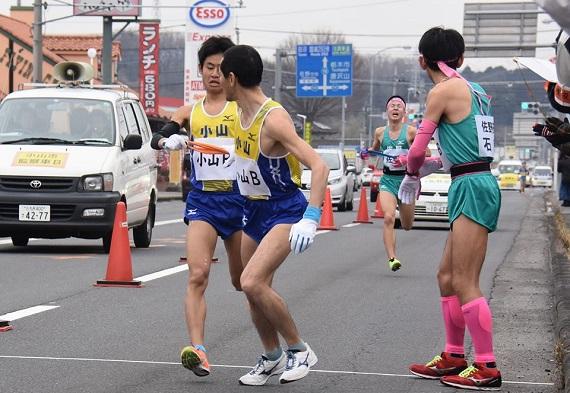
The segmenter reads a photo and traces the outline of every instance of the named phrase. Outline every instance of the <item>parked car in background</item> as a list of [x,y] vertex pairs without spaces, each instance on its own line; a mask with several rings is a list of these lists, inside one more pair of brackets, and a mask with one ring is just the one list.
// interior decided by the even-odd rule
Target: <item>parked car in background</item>
[[519,191],[521,189],[520,178],[520,173],[522,166],[522,161],[518,160],[502,160],[497,167],[499,174],[497,179],[501,190],[515,190]]
[[[104,250],[109,253],[117,204],[120,200],[126,204],[127,219],[126,226],[133,229],[133,239],[136,247],[149,247],[154,226],[157,197],[157,156],[150,146],[151,132],[148,119],[136,95],[121,89],[91,86],[87,84],[62,84],[55,87],[43,87],[9,93],[0,105],[0,237],[9,236],[15,246],[26,246],[30,238],[44,238],[51,239],[73,237],[102,240]],[[72,70],[75,79],[88,81],[75,74],[83,68],[70,61],[54,66],[54,74],[63,82]]]
[[415,205],[415,220],[417,221],[448,222],[448,193],[451,182],[451,175],[441,170],[421,179],[421,190],[420,195]]
[[[440,168],[440,170],[421,179],[421,190],[420,195],[415,204],[415,221],[419,222],[423,221],[428,222],[448,222],[448,193],[451,183],[451,175]],[[436,144],[429,144],[429,148],[433,157],[439,156]],[[399,212],[397,210],[395,226],[397,228],[401,227],[401,223],[399,217]]]
[[553,187],[553,169],[549,166],[536,166],[533,170],[530,177],[531,179],[531,185],[534,187]]
[[[321,149],[319,148],[315,151],[323,158],[330,170],[328,178],[328,187],[331,193],[332,205],[338,209],[338,211],[353,210],[355,167],[349,165],[341,149]],[[302,191],[308,199],[310,192],[311,170],[304,166],[301,178],[301,187]]]

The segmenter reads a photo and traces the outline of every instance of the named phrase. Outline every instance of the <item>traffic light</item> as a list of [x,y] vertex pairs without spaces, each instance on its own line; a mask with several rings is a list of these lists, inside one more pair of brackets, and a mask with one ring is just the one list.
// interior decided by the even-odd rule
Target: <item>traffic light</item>
[[521,109],[523,112],[527,112],[535,114],[535,115],[539,113],[540,103],[536,102],[521,102]]

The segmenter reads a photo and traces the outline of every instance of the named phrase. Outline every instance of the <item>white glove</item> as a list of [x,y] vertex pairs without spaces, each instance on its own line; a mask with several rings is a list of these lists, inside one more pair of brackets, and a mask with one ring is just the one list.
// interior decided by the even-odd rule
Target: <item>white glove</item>
[[296,255],[304,251],[313,243],[317,228],[318,223],[312,219],[304,218],[297,223],[292,225],[290,232],[289,239],[291,249]]
[[180,150],[186,147],[186,142],[188,141],[188,137],[180,134],[174,134],[167,138],[163,146],[164,149],[169,150]]
[[440,157],[426,157],[424,162],[423,164],[419,169],[419,177],[422,178],[431,174],[442,168],[443,165],[441,160]]
[[420,178],[418,176],[414,176],[406,175],[403,180],[400,186],[398,193],[398,197],[402,203],[410,205],[414,203],[417,198],[419,197],[421,186]]

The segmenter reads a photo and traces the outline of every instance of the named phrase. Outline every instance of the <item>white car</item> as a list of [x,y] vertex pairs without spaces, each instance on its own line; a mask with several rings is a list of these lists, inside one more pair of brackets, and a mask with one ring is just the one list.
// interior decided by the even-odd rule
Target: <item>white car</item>
[[373,172],[371,168],[363,168],[361,174],[360,173],[361,182],[363,186],[369,186],[371,181]]
[[420,195],[415,205],[415,221],[448,222],[448,193],[451,182],[451,175],[441,170],[421,179],[421,190]]
[[151,128],[137,96],[122,89],[101,89],[82,84],[65,84],[58,87],[42,87],[14,92],[6,96],[0,104],[0,213],[0,236],[9,236],[15,246],[26,246],[30,238],[59,238],[74,237],[94,239],[102,238],[104,250],[109,252],[116,208],[118,201],[126,202],[128,228],[133,228],[133,238],[136,247],[148,247],[151,241],[157,198],[157,168],[156,153],[150,148]]
[[553,183],[553,169],[549,166],[536,166],[532,172],[531,176],[531,185],[534,187],[552,187]]
[[[328,188],[330,189],[332,202],[333,207],[337,207],[338,211],[353,210],[354,202],[354,188],[355,166],[349,166],[342,150],[338,149],[315,149],[330,169],[328,180]],[[308,168],[304,168],[301,177],[301,190],[308,199],[310,192],[311,172]]]

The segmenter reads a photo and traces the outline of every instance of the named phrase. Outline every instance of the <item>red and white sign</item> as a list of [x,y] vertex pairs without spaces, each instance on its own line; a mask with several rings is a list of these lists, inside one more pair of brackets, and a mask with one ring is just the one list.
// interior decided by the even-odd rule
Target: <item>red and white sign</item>
[[141,16],[141,10],[142,0],[73,0],[73,16]]
[[159,23],[148,23],[144,22],[139,24],[139,67],[140,89],[139,97],[142,105],[147,115],[158,115],[159,81]]
[[184,100],[185,104],[190,104],[202,98],[205,94],[199,67],[198,51],[203,42],[212,36],[216,35],[226,36],[232,39],[234,31],[234,18],[233,5],[235,0],[189,0],[189,9],[187,13],[185,44]]

